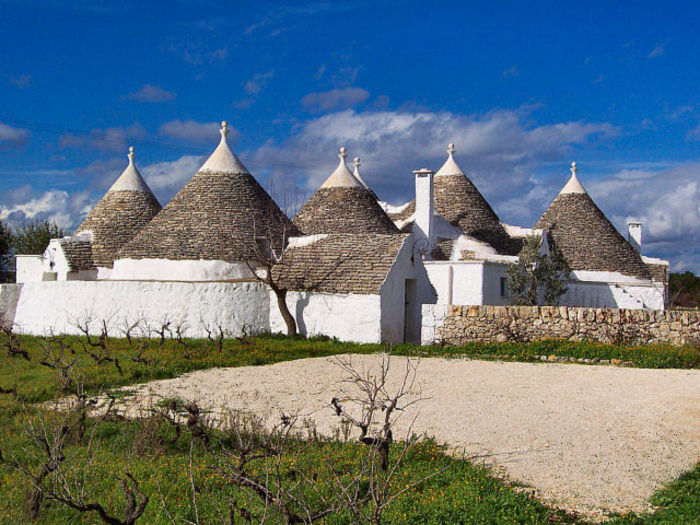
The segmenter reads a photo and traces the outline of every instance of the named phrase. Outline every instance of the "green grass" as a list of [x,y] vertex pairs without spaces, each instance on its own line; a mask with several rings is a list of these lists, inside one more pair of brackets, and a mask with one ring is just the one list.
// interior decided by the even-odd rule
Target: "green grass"
[[[527,494],[492,477],[488,471],[444,454],[434,442],[424,441],[411,451],[397,476],[396,484],[405,484],[445,466],[446,471],[412,489],[392,504],[386,516],[386,523],[524,523],[584,523],[549,508]],[[162,347],[154,340],[143,355],[149,363],[135,362],[136,351],[124,340],[108,340],[109,355],[120,360],[121,374],[112,363],[98,364],[83,352],[80,338],[68,337],[65,342],[75,350],[76,372],[89,394],[150,380],[174,377],[190,371],[221,366],[260,365],[294,359],[351,353],[372,353],[386,349],[380,345],[361,345],[320,338],[288,338],[267,335],[253,338],[248,344],[226,339],[220,354],[209,340],[188,340],[188,348],[168,339]],[[132,421],[110,422],[93,422],[98,454],[92,477],[96,499],[115,511],[123,504],[114,476],[129,471],[141,482],[142,491],[152,498],[140,523],[170,523],[167,512],[178,522],[194,517],[188,473],[190,437],[186,431],[176,444],[157,446],[152,434],[167,435],[167,425],[153,429]],[[0,464],[0,523],[23,523],[26,518],[27,481],[12,465],[13,457],[35,469],[40,463],[30,455],[31,443],[25,431],[28,417],[54,418],[59,416],[25,406],[65,395],[54,371],[40,364],[45,340],[27,336],[22,344],[31,358],[9,357],[0,345],[0,388],[17,388],[17,396],[0,393],[0,449],[6,462]],[[697,348],[652,346],[626,348],[600,344],[545,341],[526,344],[469,344],[462,347],[432,347],[394,346],[393,353],[430,356],[533,361],[537,355],[554,355],[593,359],[622,359],[644,368],[700,368],[700,355]],[[618,517],[611,524],[700,523],[700,467],[654,496],[653,503],[660,509],[653,515]],[[195,444],[195,477],[200,518],[205,523],[220,523],[219,514],[233,497],[242,501],[243,495],[216,472],[223,456],[215,446],[205,451]],[[305,468],[319,472],[320,486],[329,486],[328,457],[341,472],[353,472],[364,449],[356,443],[298,443],[299,450],[287,460],[304,462]],[[99,523],[94,515],[78,517],[76,512],[54,504],[44,510],[38,523]],[[87,452],[85,444],[73,443],[67,448],[68,456],[84,457]],[[328,517],[326,523],[353,523],[350,516],[342,513]]]

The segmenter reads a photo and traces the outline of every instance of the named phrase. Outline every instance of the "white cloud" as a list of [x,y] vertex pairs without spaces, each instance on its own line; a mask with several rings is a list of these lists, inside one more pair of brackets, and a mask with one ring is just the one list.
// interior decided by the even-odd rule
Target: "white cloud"
[[458,161],[486,195],[496,204],[527,193],[533,186],[531,179],[535,169],[545,162],[562,161],[573,145],[582,144],[598,136],[608,137],[616,134],[618,129],[607,123],[570,122],[535,127],[529,123],[529,110],[497,111],[475,116],[464,116],[446,112],[401,112],[393,111],[359,112],[347,110],[311,119],[299,127],[294,135],[282,144],[268,143],[255,152],[249,166],[252,170],[257,166],[277,176],[295,179],[296,183],[314,192],[336,166],[338,146],[347,146],[350,157],[361,156],[363,164],[363,176],[381,196],[395,203],[412,198],[412,170],[425,167],[437,170],[446,158],[445,149],[449,142],[456,143]]
[[[158,134],[184,141],[202,143],[211,143],[215,144],[220,136],[219,131],[221,123],[213,122],[202,123],[191,120],[174,120],[162,124],[159,128]],[[235,129],[229,126],[230,131],[228,137],[229,143],[234,143],[240,137],[240,133]]]
[[16,128],[2,123],[0,123],[0,150],[12,148],[26,143],[29,136],[28,130],[20,128]]
[[158,86],[149,84],[145,84],[137,91],[129,94],[126,98],[140,102],[151,103],[157,103],[169,101],[176,98],[176,94],[165,90]]
[[648,53],[647,58],[650,58],[648,59],[659,57],[664,55],[665,53],[665,44],[658,44]]
[[204,157],[188,155],[181,157],[175,161],[154,163],[146,166],[140,170],[149,186],[156,195],[163,206],[189,181],[189,179],[194,175],[204,162]]
[[255,95],[259,93],[266,86],[269,81],[274,75],[274,68],[264,73],[255,74],[252,78],[245,83],[244,88],[247,93]]
[[146,136],[146,130],[140,124],[136,123],[126,127],[113,127],[102,129],[94,129],[86,134],[81,134],[65,133],[59,137],[59,146],[62,148],[68,148],[87,147],[103,151],[116,152],[122,152],[126,151],[128,141],[132,139],[140,139]]
[[310,93],[303,97],[301,102],[304,107],[313,111],[327,111],[337,109],[345,109],[353,107],[363,103],[369,98],[369,92],[365,89],[354,87],[341,88],[325,92]]
[[68,230],[74,229],[90,208],[90,202],[87,192],[79,192],[72,194],[59,190],[52,190],[41,193],[35,193],[33,197],[22,203],[7,205],[0,205],[0,219],[14,225],[20,224],[27,220],[40,220],[47,219]]

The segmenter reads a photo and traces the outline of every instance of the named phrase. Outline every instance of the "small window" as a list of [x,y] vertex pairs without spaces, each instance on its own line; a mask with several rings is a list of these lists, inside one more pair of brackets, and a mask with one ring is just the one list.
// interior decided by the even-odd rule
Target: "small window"
[[505,299],[508,295],[507,282],[507,278],[505,277],[501,277],[500,280],[500,296]]

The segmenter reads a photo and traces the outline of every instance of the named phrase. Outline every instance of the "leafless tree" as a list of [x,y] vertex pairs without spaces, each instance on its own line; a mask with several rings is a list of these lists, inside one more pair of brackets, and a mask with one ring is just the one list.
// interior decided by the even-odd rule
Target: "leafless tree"
[[75,404],[66,411],[26,418],[26,432],[30,439],[31,453],[40,466],[37,470],[33,470],[24,462],[15,457],[12,458],[13,466],[29,480],[31,489],[27,502],[29,519],[35,520],[39,517],[44,501],[52,501],[66,506],[80,513],[95,513],[107,525],[133,525],[143,514],[150,499],[140,491],[138,481],[128,472],[116,479],[125,499],[125,503],[121,517],[110,514],[105,507],[91,496],[92,488],[91,483],[96,457],[94,442],[92,434],[87,443],[87,454],[85,458],[78,461],[75,455],[68,455],[64,450],[70,436],[75,430],[76,423],[81,418],[74,413],[77,409]]
[[282,226],[282,231],[277,231],[271,226],[276,222],[274,217],[270,217],[265,228],[254,227],[256,237],[253,239],[254,253],[253,257],[245,258],[244,262],[255,279],[266,284],[275,294],[280,313],[286,325],[288,336],[296,335],[297,331],[296,321],[290,311],[286,301],[288,291],[279,278],[279,273],[273,272],[273,268],[285,266],[284,253],[288,240],[287,226]]
[[108,329],[108,321],[104,319],[99,321],[100,329],[99,335],[96,339],[91,335],[92,320],[91,315],[87,314],[81,319],[74,319],[73,324],[84,336],[86,342],[81,342],[84,352],[99,365],[107,362],[113,363],[119,374],[123,373],[118,358],[111,356],[107,345],[109,336]]
[[5,336],[3,342],[7,350],[9,357],[16,357],[20,356],[29,362],[30,358],[28,352],[21,348],[22,342],[22,336],[13,331],[13,324],[0,326],[0,331]]
[[41,351],[40,364],[55,371],[62,390],[67,391],[74,381],[74,368],[78,360],[75,350],[66,342],[65,336],[62,335],[58,336],[49,336],[40,341]]

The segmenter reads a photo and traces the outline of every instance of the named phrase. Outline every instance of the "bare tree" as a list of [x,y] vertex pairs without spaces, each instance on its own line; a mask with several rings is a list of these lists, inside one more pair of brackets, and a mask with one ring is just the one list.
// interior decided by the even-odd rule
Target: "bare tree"
[[150,499],[139,490],[139,482],[127,471],[124,476],[116,478],[125,499],[125,503],[121,517],[110,514],[103,505],[91,497],[91,481],[94,477],[93,470],[96,458],[94,439],[92,434],[87,444],[87,456],[74,465],[69,464],[76,459],[76,455],[69,456],[64,451],[69,436],[74,432],[76,423],[81,417],[74,412],[80,409],[73,405],[68,411],[41,417],[28,417],[26,421],[26,432],[30,439],[31,448],[30,452],[41,466],[37,470],[33,470],[25,463],[13,457],[13,464],[30,482],[31,491],[27,501],[29,518],[34,520],[39,517],[44,501],[53,501],[75,510],[80,513],[95,513],[107,525],[133,525],[143,514]]
[[288,236],[287,227],[283,226],[281,232],[275,231],[270,224],[276,221],[268,220],[266,230],[262,230],[262,235],[258,228],[253,228],[257,236],[253,239],[254,253],[253,257],[245,258],[244,262],[255,279],[266,284],[274,292],[281,315],[286,324],[288,336],[296,335],[297,331],[296,321],[290,311],[286,301],[288,291],[279,278],[279,272],[275,275],[272,268],[284,266],[284,250],[287,244]]
[[16,357],[20,356],[29,362],[30,358],[27,351],[21,348],[22,342],[22,336],[13,331],[13,324],[0,326],[1,333],[4,334],[4,344],[7,350],[9,357]]

